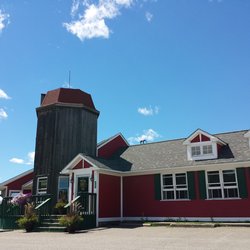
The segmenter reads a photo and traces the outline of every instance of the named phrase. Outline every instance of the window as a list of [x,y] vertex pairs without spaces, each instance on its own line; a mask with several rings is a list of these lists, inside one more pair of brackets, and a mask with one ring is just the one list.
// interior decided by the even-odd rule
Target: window
[[15,197],[19,195],[21,192],[21,190],[10,190],[9,193],[10,198],[11,197]]
[[191,147],[191,153],[192,157],[195,156],[205,155],[212,154],[213,152],[212,145],[205,145],[201,146],[195,146]]
[[60,176],[58,182],[58,200],[61,200],[67,202],[68,200],[68,195],[69,181],[69,177],[67,176]]
[[238,187],[237,183],[235,170],[225,170],[221,171],[211,171],[207,172],[208,190],[208,198],[211,199],[238,198],[239,196],[238,191]]
[[213,153],[212,150],[212,145],[204,145],[203,148],[203,152],[204,156],[206,154],[212,154]]
[[188,199],[188,195],[187,180],[186,173],[181,173],[177,174],[167,174],[162,176],[163,190],[163,200],[177,200]]
[[47,177],[39,177],[37,183],[37,193],[41,194],[46,193],[47,193]]
[[192,149],[191,150],[192,156],[199,156],[201,153],[200,146],[194,146],[190,148]]

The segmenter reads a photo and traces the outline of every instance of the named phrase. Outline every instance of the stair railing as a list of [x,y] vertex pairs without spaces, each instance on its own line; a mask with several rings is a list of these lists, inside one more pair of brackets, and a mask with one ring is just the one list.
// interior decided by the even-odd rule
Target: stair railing
[[51,203],[51,198],[52,197],[48,198],[40,203],[37,203],[37,206],[35,207],[35,211],[37,211],[37,214],[39,219],[39,223],[41,223],[44,218],[45,220],[45,218],[50,216],[51,210],[50,201]]

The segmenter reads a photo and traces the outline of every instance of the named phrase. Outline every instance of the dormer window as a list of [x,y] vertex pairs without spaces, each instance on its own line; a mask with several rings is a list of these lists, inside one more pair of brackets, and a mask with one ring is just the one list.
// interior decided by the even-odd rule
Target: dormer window
[[209,134],[204,131],[200,130],[196,130],[190,137],[185,140],[183,144],[187,146],[187,156],[188,160],[201,160],[216,159],[218,156],[218,145],[225,145],[225,143],[218,138]]
[[203,154],[205,155],[212,154],[213,153],[212,146],[213,145],[205,145],[201,148],[203,148]]
[[193,146],[192,148],[191,146],[191,151],[192,157],[201,155],[201,153],[200,146]]
[[213,154],[213,149],[212,145],[205,145],[201,146],[191,146],[191,153],[192,157],[193,157],[204,155],[209,155]]

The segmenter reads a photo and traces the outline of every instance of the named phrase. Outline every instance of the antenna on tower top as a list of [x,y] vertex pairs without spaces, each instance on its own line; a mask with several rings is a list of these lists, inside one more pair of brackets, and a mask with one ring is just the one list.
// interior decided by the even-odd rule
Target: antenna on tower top
[[68,87],[71,88],[71,70],[69,70],[69,78]]

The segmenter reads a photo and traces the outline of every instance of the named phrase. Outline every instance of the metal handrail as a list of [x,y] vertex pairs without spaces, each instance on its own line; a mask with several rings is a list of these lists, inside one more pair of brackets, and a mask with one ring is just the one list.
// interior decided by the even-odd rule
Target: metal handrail
[[63,207],[65,208],[68,208],[69,207],[78,200],[81,196],[80,195],[78,196],[71,201],[67,204]]
[[52,199],[50,198],[48,198],[40,204],[36,207],[35,206],[35,210],[37,210],[44,206],[46,204]]

